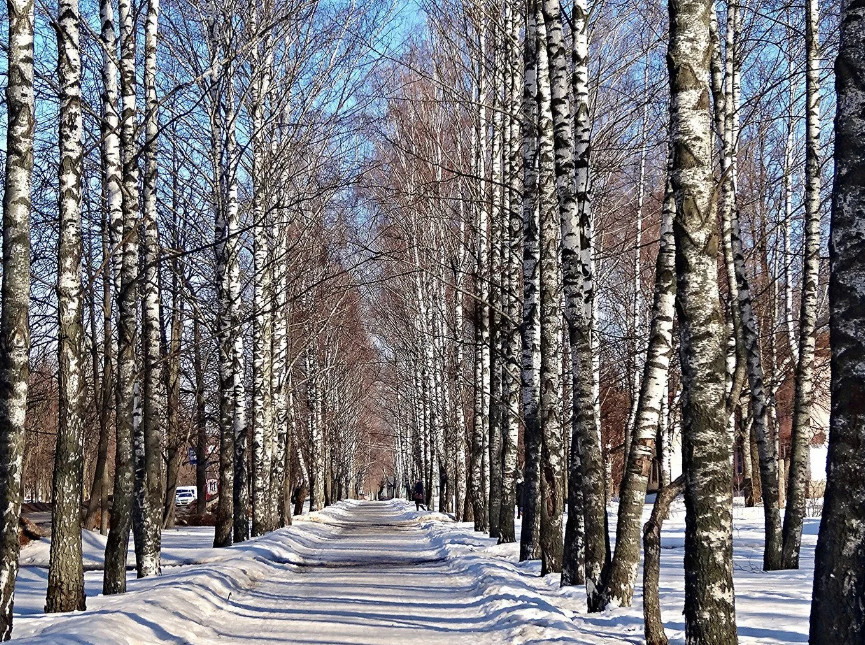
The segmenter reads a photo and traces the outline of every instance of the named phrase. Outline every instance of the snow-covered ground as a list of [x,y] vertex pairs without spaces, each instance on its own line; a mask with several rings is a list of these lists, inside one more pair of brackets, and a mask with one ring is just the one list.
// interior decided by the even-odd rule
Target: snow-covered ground
[[[439,513],[417,513],[403,501],[384,503],[344,502],[301,518],[293,526],[228,549],[211,549],[212,528],[185,528],[164,532],[164,575],[156,579],[130,580],[127,595],[100,597],[101,570],[87,571],[88,612],[66,615],[41,615],[47,576],[47,541],[41,541],[24,547],[16,597],[15,638],[34,643],[299,643],[456,643],[642,643],[642,610],[639,586],[633,607],[588,616],[582,589],[559,589],[557,577],[539,578],[539,562],[517,563],[517,545],[500,545]],[[735,577],[740,643],[757,645],[806,642],[817,520],[806,520],[801,571],[762,573],[762,509],[735,508]],[[684,537],[684,508],[677,504],[664,527],[661,590],[665,624],[672,643],[684,643],[682,561]],[[89,569],[100,567],[104,538],[87,533],[84,559]]]

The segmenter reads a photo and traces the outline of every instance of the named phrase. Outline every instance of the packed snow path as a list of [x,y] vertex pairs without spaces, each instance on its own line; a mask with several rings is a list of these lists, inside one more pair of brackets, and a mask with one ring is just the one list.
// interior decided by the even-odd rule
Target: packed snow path
[[418,516],[403,503],[343,502],[299,521],[294,526],[226,550],[211,551],[204,564],[166,568],[162,577],[132,581],[127,595],[89,598],[85,613],[29,617],[16,623],[15,636],[33,643],[72,644],[220,643],[389,644],[483,643],[610,642],[589,636],[585,641],[569,611],[560,609],[523,582],[528,576],[503,559],[490,566],[488,557],[473,557],[471,544],[463,544],[469,555],[449,558],[447,517],[436,514]]
[[215,629],[221,639],[240,642],[255,633],[258,642],[327,643],[408,643],[412,641],[425,644],[462,642],[470,634],[489,631],[496,616],[484,615],[479,610],[484,601],[473,592],[475,583],[466,576],[455,576],[438,549],[433,547],[426,532],[413,525],[399,522],[399,511],[390,505],[365,504],[353,507],[334,532],[317,550],[305,557],[298,571],[265,582],[234,599],[234,606]]

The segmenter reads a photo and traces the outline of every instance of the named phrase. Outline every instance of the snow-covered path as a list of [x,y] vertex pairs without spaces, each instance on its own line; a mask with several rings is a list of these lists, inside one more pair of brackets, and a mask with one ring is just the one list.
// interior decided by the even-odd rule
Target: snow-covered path
[[[520,581],[530,578],[503,559],[490,570],[487,557],[453,557],[446,535],[452,524],[447,516],[409,512],[405,503],[344,502],[309,515],[290,527],[223,551],[215,560],[210,549],[203,564],[167,568],[159,578],[130,581],[129,591],[122,596],[89,597],[87,612],[64,615],[33,615],[17,619],[13,635],[22,642],[59,644],[240,643],[370,644],[541,643],[556,641],[593,644],[607,641],[581,635],[572,613],[553,604],[548,597]],[[461,548],[474,550],[471,540]]]
[[387,504],[356,505],[335,527],[335,531],[320,546],[304,556],[302,565],[233,598],[233,606],[214,628],[221,641],[240,642],[254,633],[256,642],[329,643],[407,643],[415,640],[426,645],[463,642],[470,637],[476,642],[503,642],[502,636],[489,638],[497,616],[485,612],[483,599],[475,592],[476,582],[465,575],[455,574],[440,550],[431,543],[427,533],[414,524],[402,523],[399,510]]
[[[636,645],[643,642],[642,602],[639,584],[633,606],[588,615],[582,587],[560,588],[558,576],[539,577],[540,562],[517,562],[518,545],[501,544],[439,513],[415,513],[414,506],[400,500],[382,503],[347,501],[295,518],[295,525],[226,549],[211,549],[212,527],[175,529],[164,534],[163,576],[130,581],[126,595],[100,597],[101,570],[87,572],[88,611],[63,615],[42,615],[46,586],[48,543],[43,540],[24,547],[16,594],[16,615],[13,633],[16,642],[62,645],[263,644],[291,643],[348,645],[352,644],[449,645],[572,643],[579,645],[619,644]],[[814,547],[819,520],[806,520],[801,571],[762,572],[763,535],[762,508],[734,508],[734,566],[737,617],[741,645],[786,645],[807,641]],[[663,531],[661,594],[664,618],[672,645],[684,645],[683,595],[684,506],[677,501]],[[90,567],[100,568],[104,539],[87,532],[85,553]]]

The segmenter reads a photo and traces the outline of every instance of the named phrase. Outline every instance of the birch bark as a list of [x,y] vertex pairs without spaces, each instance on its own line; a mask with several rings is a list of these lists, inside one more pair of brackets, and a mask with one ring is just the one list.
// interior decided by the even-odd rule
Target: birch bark
[[640,556],[640,526],[648,481],[656,451],[655,443],[661,418],[662,401],[667,391],[670,358],[672,353],[672,334],[675,298],[675,242],[673,234],[675,203],[672,188],[668,179],[662,213],[660,246],[656,263],[656,273],[650,332],[636,414],[635,430],[629,453],[620,499],[615,551],[604,592],[607,602],[614,606],[630,606],[633,596]]
[[[325,506],[325,468],[322,424],[318,369],[318,351],[314,344],[309,344],[305,356],[307,372],[307,398],[309,407],[311,487],[310,510],[319,510]],[[317,342],[314,338],[313,343]]]
[[[470,490],[476,531],[487,531],[488,521],[484,480],[484,449],[486,442],[484,438],[488,430],[490,385],[489,304],[489,290],[488,275],[489,267],[488,214],[482,199],[476,204],[477,220],[477,258],[475,274],[475,391]],[[478,178],[479,195],[485,194],[486,114],[484,103],[486,96],[485,69],[481,57],[476,63],[476,77],[477,103],[479,107],[476,123],[475,140],[477,148],[473,156],[475,167],[474,176]],[[478,39],[478,48],[481,53],[485,50],[485,29],[480,27]]]
[[[574,3],[574,96],[576,116],[572,125],[569,101],[569,79],[559,0],[543,0],[542,5],[545,24],[551,95],[551,105],[555,136],[555,168],[562,237],[561,257],[565,300],[565,313],[572,353],[573,403],[573,428],[568,466],[569,516],[565,539],[562,584],[576,584],[583,576],[579,573],[580,553],[584,550],[584,573],[590,611],[600,610],[602,603],[599,596],[602,573],[609,559],[606,534],[607,526],[604,489],[604,470],[594,408],[592,326],[592,279],[586,256],[591,253],[589,228],[590,214],[589,142],[590,122],[588,107],[588,42],[587,38],[588,18],[585,3],[581,0]],[[578,515],[582,511],[584,519],[584,545],[579,544]],[[577,495],[579,489],[583,495],[580,505]]]
[[[121,203],[122,213],[122,224],[120,272],[117,377],[116,446],[114,487],[108,539],[106,544],[103,594],[123,593],[126,589],[126,568],[128,544],[132,518],[134,477],[133,454],[133,420],[135,404],[136,347],[138,294],[138,226],[139,191],[138,186],[138,159],[136,147],[137,118],[136,113],[136,47],[133,8],[130,0],[118,0],[118,11],[120,26],[120,87],[122,104],[120,138],[123,167]],[[107,28],[103,14],[103,32]]]
[[501,450],[502,446],[502,428],[504,416],[503,403],[503,340],[502,336],[503,278],[502,244],[503,236],[503,169],[502,156],[505,124],[503,116],[502,91],[504,72],[500,44],[505,40],[495,27],[490,37],[494,58],[493,80],[492,84],[491,151],[489,195],[490,204],[489,261],[490,381],[488,442],[489,478],[489,493],[487,504],[490,537],[498,539],[502,486]]
[[865,478],[865,412],[863,408],[865,376],[865,278],[865,220],[863,216],[865,163],[865,90],[861,81],[865,73],[865,5],[846,0],[842,3],[839,51],[835,66],[837,105],[835,121],[835,166],[829,248],[830,262],[829,300],[831,357],[831,402],[826,492],[815,558],[815,572],[809,642],[815,645],[834,645],[840,643],[862,643],[865,639]]
[[[183,301],[180,292],[178,275],[181,269],[177,260],[172,259],[172,293],[170,333],[168,343],[168,352],[166,369],[167,413],[166,472],[162,519],[163,528],[174,528],[176,517],[176,492],[180,467],[188,444],[189,435],[181,426],[181,345],[184,320]],[[176,239],[172,242],[177,249],[181,246]],[[175,232],[178,223],[174,222]],[[175,214],[178,209],[175,203]]]
[[[110,483],[108,466],[108,447],[111,431],[111,410],[115,392],[115,379],[114,356],[116,352],[116,342],[112,329],[112,296],[116,299],[120,290],[122,254],[117,252],[120,247],[122,235],[122,170],[119,132],[117,67],[116,62],[117,45],[114,23],[114,9],[111,0],[100,0],[100,40],[102,47],[102,66],[101,70],[103,90],[101,97],[101,156],[103,208],[107,211],[107,225],[103,231],[103,259],[110,257],[110,272],[107,267],[103,276],[103,333],[104,343],[99,457],[94,476],[94,485],[84,527],[94,526],[97,511],[100,518],[100,532],[105,535],[108,531],[108,501]],[[104,447],[102,428],[105,428]]]
[[[253,366],[252,515],[252,537],[274,530],[271,499],[272,439],[274,429],[273,384],[273,308],[270,301],[272,271],[267,214],[265,208],[265,173],[264,108],[270,90],[269,53],[269,39],[265,37],[263,43],[257,43],[252,49],[251,71],[252,75],[250,104],[252,132],[252,223],[254,239],[253,266],[254,293],[253,298]],[[252,6],[251,31],[257,35],[260,8]]]
[[547,34],[542,11],[539,5],[536,12],[538,48],[538,123],[539,137],[538,158],[539,214],[540,328],[540,371],[539,375],[540,395],[541,457],[540,471],[541,493],[540,544],[543,575],[561,572],[563,559],[562,522],[564,507],[564,480],[565,460],[562,436],[561,397],[561,328],[560,303],[562,295],[561,268],[561,224],[556,192],[555,150],[549,67],[547,49]]
[[59,220],[57,297],[59,322],[58,356],[59,384],[58,425],[53,476],[52,538],[50,552],[46,612],[82,611],[85,607],[82,553],[80,504],[83,484],[83,374],[84,362],[81,269],[82,247],[81,224],[81,184],[83,165],[81,97],[80,16],[77,0],[60,0],[56,25],[58,45],[58,74],[60,87],[58,212]]
[[522,204],[520,198],[520,138],[519,115],[522,81],[519,62],[515,50],[519,37],[515,6],[510,2],[506,7],[507,36],[506,41],[506,72],[507,170],[505,190],[508,194],[507,229],[504,264],[507,277],[506,306],[507,317],[503,317],[503,343],[506,350],[504,370],[505,376],[504,385],[506,412],[503,430],[502,465],[503,480],[500,519],[499,543],[516,542],[514,515],[516,505],[517,455],[519,437],[521,382],[520,378],[521,344],[520,331],[517,322],[521,317],[520,279],[522,242]]
[[523,499],[518,501],[523,510],[520,540],[520,560],[540,559],[540,515],[538,507],[540,492],[540,467],[541,429],[538,411],[540,395],[540,322],[538,300],[539,278],[538,163],[538,116],[537,65],[538,49],[536,0],[527,2],[523,58],[524,78],[522,112],[523,130],[522,148],[523,164],[522,223],[523,242],[522,364],[522,412],[524,427],[524,470]]
[[232,545],[235,511],[234,507],[235,449],[234,340],[234,311],[236,303],[232,291],[232,274],[235,264],[237,239],[232,234],[228,204],[234,183],[232,178],[233,146],[234,108],[232,99],[225,96],[233,80],[231,67],[220,62],[220,27],[213,18],[208,26],[212,43],[211,59],[213,76],[210,87],[213,169],[217,185],[214,197],[215,209],[215,251],[218,311],[217,318],[219,358],[219,498],[216,513],[214,547],[223,547]]
[[18,567],[19,544],[18,533],[22,492],[21,487],[29,370],[30,225],[35,109],[33,83],[34,6],[32,0],[8,0],[8,45],[6,99],[7,110],[6,169],[3,194],[2,303],[0,310],[0,508],[2,512],[2,528],[0,532],[0,640],[9,640],[12,631],[14,590]]
[[[819,19],[818,0],[807,0],[805,5],[806,39],[806,104],[805,235],[798,353],[795,376],[790,469],[788,479],[786,512],[784,516],[782,564],[784,568],[798,568],[807,491],[810,458],[811,426],[811,413],[813,405],[813,370],[821,237],[820,232],[821,211],[820,206],[821,175],[820,158],[820,84]],[[788,326],[792,325],[788,316]]]
[[201,349],[201,329],[202,323],[197,311],[193,321],[193,362],[195,397],[196,456],[197,515],[201,516],[207,512],[207,461],[210,456],[208,450],[207,421],[203,356]]
[[732,502],[729,467],[732,451],[724,407],[725,377],[722,316],[718,304],[717,255],[719,239],[713,193],[709,76],[711,0],[670,0],[670,34],[667,59],[670,78],[673,160],[671,177],[676,203],[675,231],[677,279],[677,308],[680,324],[680,359],[683,383],[682,407],[686,517],[685,552],[685,622],[687,643],[728,645],[737,643],[732,572]]
[[732,203],[726,207],[730,225],[730,248],[738,293],[737,302],[741,327],[741,340],[744,346],[754,432],[757,440],[764,507],[764,518],[766,537],[764,556],[764,570],[775,570],[781,567],[781,531],[780,510],[778,504],[778,459],[775,442],[767,422],[767,400],[758,334],[757,321],[753,308],[750,285],[746,270],[741,237],[738,209],[735,204],[739,126],[739,9],[738,2],[732,0],[728,5],[728,72],[727,113],[729,134],[727,156],[730,161],[725,171],[730,187],[728,197]]
[[157,224],[157,182],[158,178],[157,139],[159,131],[156,77],[159,0],[148,0],[145,30],[144,84],[146,103],[144,156],[145,170],[143,185],[144,230],[142,253],[144,262],[143,275],[142,349],[143,373],[142,429],[144,449],[144,506],[141,544],[136,538],[135,550],[138,577],[157,575],[162,571],[160,561],[163,493],[162,444],[166,415],[161,337],[161,299],[159,273],[159,238]]
[[3,305],[0,309],[0,505],[3,515],[3,527],[0,533],[0,639],[8,641],[12,632],[12,605],[18,568],[18,521],[21,514],[21,471],[23,462],[25,418],[27,411],[27,382],[30,372],[30,329],[28,320],[30,307],[30,195],[33,171],[33,133],[35,121],[35,108],[33,90],[33,2],[29,0],[7,0],[9,38],[8,45],[6,96],[7,116],[6,155],[6,173],[3,186],[3,264],[2,290]]

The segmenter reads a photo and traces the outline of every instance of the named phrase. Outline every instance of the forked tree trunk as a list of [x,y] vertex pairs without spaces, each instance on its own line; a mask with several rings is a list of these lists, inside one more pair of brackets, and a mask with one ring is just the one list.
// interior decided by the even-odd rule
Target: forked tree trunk
[[[599,434],[595,416],[592,314],[593,298],[589,268],[591,214],[589,166],[588,45],[588,17],[585,4],[580,0],[574,4],[574,73],[575,117],[572,125],[569,103],[570,87],[559,0],[542,0],[546,33],[546,50],[548,55],[552,114],[555,131],[555,165],[562,236],[562,267],[565,302],[565,310],[572,356],[573,408],[573,428],[568,469],[569,513],[565,539],[562,584],[569,585],[585,580],[590,611],[600,610],[602,604],[599,595],[602,584],[601,577],[608,560],[604,473]],[[584,516],[584,535],[579,529],[579,512]],[[579,572],[582,551],[584,572]]]
[[[123,164],[121,261],[120,272],[117,375],[116,448],[113,498],[108,539],[106,544],[103,594],[123,593],[126,589],[126,569],[129,535],[132,519],[134,477],[133,454],[133,420],[135,400],[136,349],[138,294],[138,159],[136,145],[136,52],[133,8],[129,0],[119,0],[118,6],[121,34],[120,74],[122,105],[120,138]],[[106,22],[109,18],[103,13],[103,32],[107,29]]]
[[664,629],[661,613],[659,587],[662,525],[669,513],[669,509],[672,503],[684,489],[684,480],[681,476],[668,485],[661,488],[658,492],[649,521],[643,527],[644,562],[643,577],[643,610],[646,645],[667,645],[668,641]]
[[727,377],[727,402],[726,411],[729,431],[735,435],[736,412],[740,406],[741,393],[746,375],[746,353],[738,299],[738,289],[732,243],[732,212],[736,208],[735,153],[733,123],[738,114],[730,105],[734,102],[733,89],[733,79],[736,63],[734,55],[736,47],[736,4],[730,3],[726,42],[727,52],[726,58],[723,62],[716,10],[713,4],[710,20],[711,62],[711,81],[715,128],[720,140],[721,160],[721,202],[722,244],[727,289],[730,336]]
[[829,290],[831,361],[831,403],[826,493],[815,557],[815,573],[809,642],[813,645],[859,644],[865,642],[865,480],[861,467],[865,461],[865,416],[863,382],[865,371],[865,288],[865,184],[865,115],[862,110],[865,94],[862,83],[865,72],[865,15],[861,3],[844,0],[840,19],[840,42],[836,68],[835,168],[830,236],[830,275]]
[[[767,416],[767,397],[765,388],[756,317],[753,308],[750,286],[746,271],[744,253],[742,246],[738,211],[735,207],[730,209],[731,247],[738,290],[738,302],[743,340],[745,348],[753,424],[759,457],[764,507],[764,519],[766,536],[763,563],[765,571],[780,569],[781,564],[781,524],[778,497],[779,478],[776,445],[769,428]],[[738,106],[734,99],[732,109],[734,113],[734,132],[738,132]],[[735,186],[735,165],[732,170]]]
[[107,217],[102,233],[103,262],[110,256],[110,264],[103,268],[103,356],[102,399],[100,403],[100,443],[91,496],[84,527],[94,527],[98,513],[100,533],[107,534],[109,513],[108,504],[111,484],[107,465],[110,436],[114,433],[110,423],[115,391],[115,373],[114,358],[116,343],[112,330],[112,298],[116,299],[119,293],[122,256],[120,249],[122,234],[122,174],[118,109],[119,105],[116,56],[117,45],[114,23],[114,8],[111,0],[100,0],[102,60],[101,72],[103,89],[101,97],[101,134],[102,198]]

